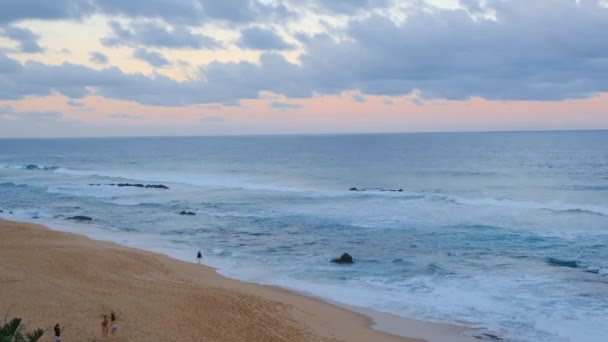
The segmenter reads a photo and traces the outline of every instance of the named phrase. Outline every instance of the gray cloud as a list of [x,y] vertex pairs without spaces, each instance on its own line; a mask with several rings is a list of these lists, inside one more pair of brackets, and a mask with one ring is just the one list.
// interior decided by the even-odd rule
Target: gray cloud
[[100,52],[96,51],[90,53],[90,57],[89,60],[94,63],[97,64],[107,64],[109,60],[109,58],[104,54]]
[[286,19],[297,17],[297,13],[291,10],[280,1],[273,4],[269,4],[254,0],[225,0],[221,1],[213,0],[202,0],[203,8],[205,15],[212,19],[222,20],[230,22],[244,23],[268,21],[268,20],[277,21],[282,21]]
[[472,13],[480,13],[484,11],[482,4],[478,1],[480,0],[459,0],[460,5]]
[[42,47],[38,43],[39,36],[31,31],[31,30],[14,26],[7,26],[2,29],[3,35],[10,39],[15,41],[18,43],[20,52],[27,53],[39,53],[44,51]]
[[41,112],[37,111],[16,111],[13,107],[9,105],[0,106],[0,119],[22,120],[31,122],[36,123],[60,120],[63,116],[63,114],[57,111],[45,111]]
[[287,110],[303,108],[303,106],[299,104],[288,103],[276,101],[274,101],[269,104],[269,107],[283,111],[287,111]]
[[133,56],[137,58],[145,61],[149,64],[154,67],[162,67],[166,66],[170,64],[169,60],[164,57],[161,53],[155,51],[151,51],[144,48],[137,48],[134,52]]
[[218,20],[230,23],[245,23],[257,21],[282,20],[297,15],[282,3],[268,4],[255,0],[153,0],[51,0],[1,0],[0,5],[0,24],[29,19],[51,20],[72,19],[79,19],[95,14],[104,14],[112,16],[122,16],[134,18],[146,18],[161,19],[167,22],[178,25],[197,25],[210,20]]
[[356,94],[352,96],[352,100],[355,102],[362,103],[366,102],[366,101],[365,97],[360,94]]
[[258,27],[251,27],[241,31],[241,36],[237,43],[239,47],[243,48],[261,50],[289,50],[294,48],[294,46],[285,42],[277,33],[269,29]]
[[141,45],[153,47],[180,48],[205,49],[214,49],[219,48],[223,45],[213,38],[202,34],[194,33],[188,28],[180,26],[169,28],[159,23],[153,22],[133,22],[129,27],[125,27],[118,22],[114,21],[109,24],[112,30],[112,35],[102,39],[102,43],[107,46],[119,46],[123,45],[134,46],[139,46]]
[[125,113],[111,113],[113,114],[109,114],[105,117],[111,118],[110,119],[129,120],[136,120],[141,119],[144,117],[141,115],[137,115]]
[[375,8],[382,8],[388,6],[391,2],[388,0],[329,0],[331,1],[323,0],[316,0],[311,2],[314,4],[315,8],[328,12],[336,14],[353,14],[359,11],[367,11],[371,10]]
[[66,100],[66,104],[81,111],[90,111],[94,109],[90,107],[89,107],[84,103],[72,100],[68,100],[67,102]]
[[96,10],[92,0],[55,0],[51,1],[29,0],[2,0],[0,3],[0,23],[5,23],[28,19],[54,20],[63,19],[71,19],[78,18],[91,14]]
[[202,122],[211,123],[220,123],[225,122],[225,119],[223,117],[217,116],[206,116],[201,119]]
[[526,99],[535,100],[554,100],[589,97],[596,93],[608,91],[608,45],[597,42],[608,41],[608,10],[592,0],[584,0],[578,4],[573,0],[487,0],[485,6],[496,14],[497,21],[479,18],[474,21],[464,9],[440,9],[410,12],[406,21],[398,23],[379,15],[350,19],[340,39],[324,34],[306,37],[303,41],[304,51],[296,64],[277,53],[263,52],[258,62],[212,62],[199,69],[200,77],[180,82],[161,75],[128,74],[115,67],[98,70],[75,64],[49,65],[31,61],[23,65],[0,53],[0,99],[18,99],[30,95],[47,95],[55,91],[74,99],[92,94],[111,98],[128,100],[150,105],[177,106],[206,103],[238,103],[239,99],[257,98],[262,91],[294,98],[306,98],[318,94],[338,94],[345,91],[358,91],[363,95],[391,96],[408,94],[417,89],[421,98],[465,99],[475,96],[496,100]]

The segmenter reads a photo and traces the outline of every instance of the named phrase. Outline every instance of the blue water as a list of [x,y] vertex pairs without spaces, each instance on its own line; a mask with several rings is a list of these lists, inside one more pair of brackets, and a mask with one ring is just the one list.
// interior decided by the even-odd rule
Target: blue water
[[[604,342],[608,336],[608,131],[598,132],[558,132],[313,136],[13,140],[0,140],[0,208],[5,218],[32,220],[98,238],[165,253],[180,259],[192,260],[197,250],[202,248],[206,262],[230,277],[293,288],[331,300],[417,318],[471,325],[479,333],[490,331],[512,341],[551,341]],[[355,257],[356,264],[344,267],[327,262],[346,251]],[[167,185],[169,190],[109,186],[121,182]],[[77,223],[64,219],[77,214],[93,217],[91,223]],[[181,210],[194,211],[196,216],[179,216]],[[366,191],[348,191],[352,186]]]

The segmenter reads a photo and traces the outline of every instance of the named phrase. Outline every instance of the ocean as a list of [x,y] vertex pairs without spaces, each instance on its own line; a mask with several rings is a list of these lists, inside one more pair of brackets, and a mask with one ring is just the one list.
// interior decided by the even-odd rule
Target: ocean
[[[476,334],[493,333],[508,341],[563,342],[603,342],[608,340],[608,131],[532,132],[220,137],[51,139],[0,139],[0,217],[39,223],[101,239],[163,253],[182,260],[195,261],[197,250],[202,250],[205,262],[226,276],[259,283],[281,286],[337,302],[424,320],[470,325]],[[351,265],[339,265],[328,262],[347,251],[356,261]],[[91,221],[67,220],[76,215],[91,217]],[[169,189],[144,186],[163,185]],[[181,215],[182,210],[196,215]]]

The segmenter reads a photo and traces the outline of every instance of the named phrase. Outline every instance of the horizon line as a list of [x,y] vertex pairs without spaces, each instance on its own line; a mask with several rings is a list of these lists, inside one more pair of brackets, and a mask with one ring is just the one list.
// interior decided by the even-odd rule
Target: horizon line
[[271,137],[275,136],[279,137],[294,136],[342,136],[365,135],[388,135],[443,134],[479,134],[502,133],[543,133],[576,132],[608,132],[608,128],[600,128],[598,129],[569,129],[527,130],[499,130],[477,131],[424,131],[402,132],[359,132],[311,133],[289,133],[267,134],[213,134],[191,135],[149,135],[133,136],[129,135],[109,136],[80,136],[32,137],[28,136],[20,137],[0,137],[0,140],[34,140],[55,139],[59,140],[64,139],[123,139],[128,138],[132,139],[143,138],[203,138],[207,137],[211,138],[232,137]]

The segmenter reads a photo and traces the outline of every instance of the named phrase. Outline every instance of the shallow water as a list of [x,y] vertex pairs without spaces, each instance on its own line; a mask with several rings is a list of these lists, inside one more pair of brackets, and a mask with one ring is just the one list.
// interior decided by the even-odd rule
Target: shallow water
[[[36,220],[96,237],[192,260],[198,249],[202,249],[207,263],[219,268],[223,274],[245,280],[285,286],[340,302],[416,318],[473,325],[481,332],[488,330],[512,341],[605,341],[608,331],[608,132],[534,132],[526,133],[415,134],[393,135],[90,139],[0,140],[0,208],[6,218]],[[357,260],[353,266],[339,266],[327,261],[347,251]],[[108,185],[126,183],[167,185],[169,190]],[[93,217],[91,223],[76,223],[64,219],[77,214]],[[196,212],[196,216],[179,216],[181,210]],[[352,186],[366,191],[349,191]]]

